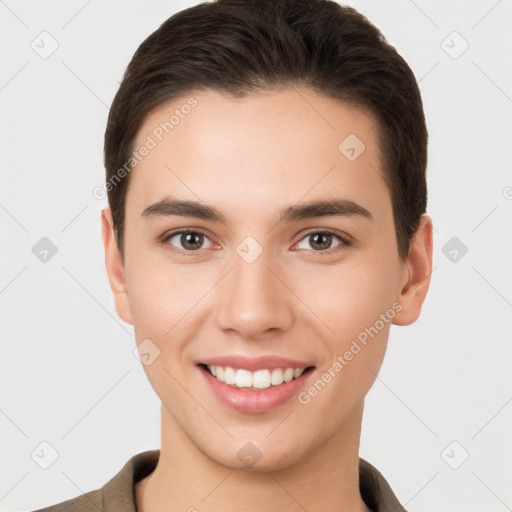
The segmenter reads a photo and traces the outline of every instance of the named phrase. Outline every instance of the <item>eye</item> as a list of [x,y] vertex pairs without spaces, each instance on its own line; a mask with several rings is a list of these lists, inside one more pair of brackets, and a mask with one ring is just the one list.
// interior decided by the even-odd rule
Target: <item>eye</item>
[[[162,244],[169,244],[178,250],[187,253],[191,253],[198,252],[202,249],[212,249],[215,245],[208,236],[200,231],[189,229],[182,229],[163,236],[162,240]],[[330,253],[337,247],[350,245],[349,239],[330,231],[314,231],[305,235],[296,245],[300,249],[307,249],[319,253]],[[310,247],[300,247],[300,244],[305,242],[309,243]],[[335,246],[332,245],[334,240],[338,240]],[[206,247],[204,245],[205,241],[209,242]]]
[[[342,245],[346,246],[350,245],[349,240],[339,235],[329,231],[317,231],[308,233],[305,237],[303,237],[297,246],[301,248],[309,249],[306,247],[302,247],[298,246],[304,241],[307,241],[312,249],[316,252],[326,252],[330,253],[332,249],[338,247]],[[336,245],[332,246],[333,239],[337,239],[339,241]]]
[[[189,252],[197,252],[201,249],[211,248],[214,245],[206,235],[199,231],[191,230],[181,230],[169,234],[162,239],[162,243],[169,243],[174,247],[182,251]],[[206,247],[203,246],[205,240],[209,241],[209,245]]]

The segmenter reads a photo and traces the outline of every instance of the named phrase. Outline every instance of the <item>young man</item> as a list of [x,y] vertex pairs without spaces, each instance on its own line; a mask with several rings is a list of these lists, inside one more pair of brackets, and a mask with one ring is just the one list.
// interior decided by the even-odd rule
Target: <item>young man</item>
[[105,136],[105,159],[109,207],[101,211],[106,267],[119,317],[134,325],[136,341],[147,376],[161,401],[161,449],[134,455],[103,488],[42,510],[49,511],[292,511],[405,511],[381,473],[358,455],[364,400],[382,364],[391,325],[411,325],[418,317],[429,286],[432,263],[432,226],[426,210],[427,133],[421,98],[412,71],[372,24],[355,10],[326,0],[220,0],[187,9],[171,17],[141,44],[130,63],[112,105]]

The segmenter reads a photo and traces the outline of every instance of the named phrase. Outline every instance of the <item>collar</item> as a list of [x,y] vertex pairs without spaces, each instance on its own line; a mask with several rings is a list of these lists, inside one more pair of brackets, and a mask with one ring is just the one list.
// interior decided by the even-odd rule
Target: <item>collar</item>
[[[135,500],[135,483],[147,476],[156,468],[161,450],[151,450],[136,454],[129,459],[120,471],[100,489],[105,512],[116,512],[121,509],[125,512],[137,512]],[[360,493],[363,499],[372,512],[407,512],[398,500],[387,481],[379,471],[367,461],[359,458]]]

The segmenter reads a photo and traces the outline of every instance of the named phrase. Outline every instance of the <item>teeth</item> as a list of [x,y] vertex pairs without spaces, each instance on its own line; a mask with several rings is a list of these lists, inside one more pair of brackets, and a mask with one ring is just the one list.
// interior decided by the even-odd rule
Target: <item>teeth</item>
[[240,388],[243,387],[251,387],[252,385],[252,375],[250,371],[242,369],[240,369],[236,371],[235,378],[235,385]]
[[227,366],[226,367],[211,365],[207,365],[208,368],[212,375],[222,382],[241,388],[266,389],[272,386],[276,386],[300,377],[306,368],[264,369],[253,372],[243,369],[237,369]]
[[[229,367],[226,367],[224,371],[224,381],[226,384],[233,385],[236,383],[236,374],[233,368]],[[213,366],[212,369],[213,369],[217,368]]]
[[271,375],[269,370],[258,370],[252,374],[252,387],[260,389],[264,389],[270,387],[271,383]]
[[274,385],[278,385],[284,382],[283,375],[283,370],[279,368],[278,369],[274,369],[272,372],[271,379],[271,384]]
[[288,382],[292,380],[294,377],[294,369],[292,368],[287,368],[284,372],[283,378],[284,382]]

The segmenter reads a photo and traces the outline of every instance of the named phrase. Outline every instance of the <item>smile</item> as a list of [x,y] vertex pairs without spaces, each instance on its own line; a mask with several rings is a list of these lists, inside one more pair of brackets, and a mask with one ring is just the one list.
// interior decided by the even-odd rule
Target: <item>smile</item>
[[196,362],[202,376],[213,395],[218,401],[231,409],[246,413],[262,413],[269,412],[283,405],[304,388],[315,375],[315,367],[305,362],[296,360],[272,356],[253,358],[237,356],[222,356]]
[[205,366],[211,375],[221,382],[239,388],[247,388],[253,390],[258,390],[267,389],[273,386],[278,386],[298,378],[308,369],[306,368],[284,368],[262,369],[255,371],[240,368],[236,369],[230,366],[206,365]]

